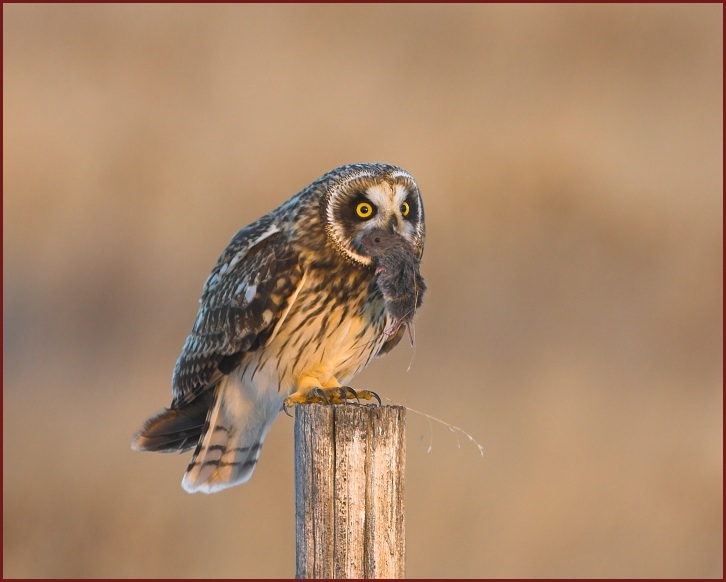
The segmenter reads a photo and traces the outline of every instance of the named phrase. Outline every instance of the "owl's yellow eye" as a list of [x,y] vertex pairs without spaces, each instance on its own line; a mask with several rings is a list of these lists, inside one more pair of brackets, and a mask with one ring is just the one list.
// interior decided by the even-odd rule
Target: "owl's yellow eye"
[[360,202],[356,207],[356,211],[357,215],[361,218],[366,219],[371,217],[373,213],[373,207],[370,203],[366,202]]
[[404,201],[400,208],[401,213],[403,217],[407,217],[410,212],[410,205],[406,202]]

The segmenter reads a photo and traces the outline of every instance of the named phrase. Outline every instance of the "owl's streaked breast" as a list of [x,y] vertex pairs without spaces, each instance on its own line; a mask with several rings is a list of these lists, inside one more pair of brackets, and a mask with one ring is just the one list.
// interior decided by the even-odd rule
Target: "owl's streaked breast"
[[285,395],[297,389],[299,379],[304,376],[315,376],[324,385],[333,378],[344,384],[362,370],[378,352],[386,338],[384,331],[388,324],[384,303],[380,294],[370,292],[370,272],[359,268],[352,268],[339,273],[332,279],[331,274],[320,270],[312,270],[305,275],[297,296],[280,328],[268,341],[264,349],[249,355],[240,368],[240,375],[244,382],[260,385],[278,385],[280,394]]

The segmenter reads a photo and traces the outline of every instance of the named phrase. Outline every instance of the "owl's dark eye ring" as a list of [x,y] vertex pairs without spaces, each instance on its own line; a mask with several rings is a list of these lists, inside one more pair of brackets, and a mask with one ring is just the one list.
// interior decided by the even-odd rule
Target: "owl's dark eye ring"
[[357,216],[363,219],[368,219],[373,215],[374,211],[372,204],[365,202],[359,202],[356,207],[356,212]]
[[402,216],[405,217],[409,215],[410,211],[410,206],[408,202],[404,201],[401,206],[400,209]]

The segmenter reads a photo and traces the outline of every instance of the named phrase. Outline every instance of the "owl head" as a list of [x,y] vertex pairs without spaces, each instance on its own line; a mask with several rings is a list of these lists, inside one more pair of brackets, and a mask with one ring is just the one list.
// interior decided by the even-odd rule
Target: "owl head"
[[329,174],[331,178],[320,205],[321,216],[328,237],[346,259],[354,263],[367,266],[372,264],[373,258],[361,240],[369,233],[382,230],[405,239],[414,249],[420,259],[423,252],[425,234],[424,211],[419,189],[413,177],[405,170],[399,167],[385,164],[356,164],[338,168]]

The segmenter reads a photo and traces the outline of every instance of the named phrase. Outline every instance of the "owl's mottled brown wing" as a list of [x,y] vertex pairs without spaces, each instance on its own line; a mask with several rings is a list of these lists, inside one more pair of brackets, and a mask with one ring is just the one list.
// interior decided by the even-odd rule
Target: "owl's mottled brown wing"
[[287,307],[302,279],[302,271],[296,254],[268,215],[238,232],[222,254],[204,286],[197,318],[175,366],[173,377],[173,397],[172,408],[178,408],[193,401],[200,393],[216,384],[222,376],[234,370],[248,351],[257,349],[264,344]]

